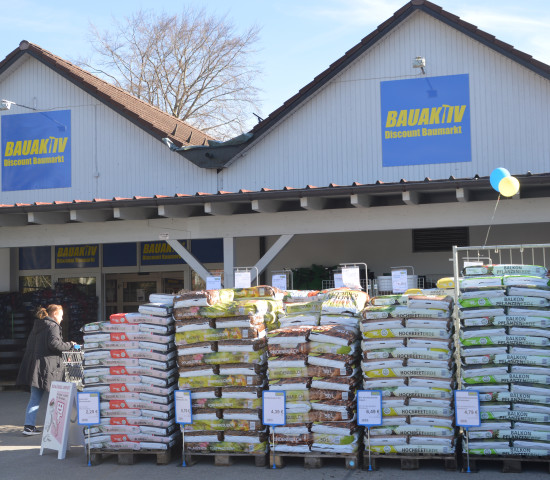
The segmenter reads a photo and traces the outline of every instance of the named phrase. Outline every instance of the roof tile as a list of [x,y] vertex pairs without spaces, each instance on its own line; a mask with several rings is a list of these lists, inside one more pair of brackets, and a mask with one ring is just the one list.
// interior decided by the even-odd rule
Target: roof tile
[[[68,61],[57,56],[39,46],[23,40],[19,47],[10,53],[5,59],[0,62],[0,72],[23,55],[30,55],[42,62],[106,104],[135,123],[149,133],[156,136],[160,139],[166,137],[170,138],[177,145],[201,145],[212,137],[165,112],[141,100],[122,89],[105,81]],[[192,134],[192,142],[188,140]]]

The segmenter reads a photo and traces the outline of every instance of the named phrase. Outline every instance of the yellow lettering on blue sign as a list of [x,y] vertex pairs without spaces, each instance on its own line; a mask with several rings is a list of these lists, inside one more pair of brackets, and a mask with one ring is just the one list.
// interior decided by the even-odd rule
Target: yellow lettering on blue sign
[[57,251],[57,259],[63,258],[82,257],[91,257],[88,261],[94,261],[97,253],[98,245],[86,245],[82,246],[59,247]]
[[64,153],[68,142],[68,137],[50,137],[46,139],[34,139],[20,140],[16,142],[6,142],[6,145],[4,153],[4,157],[27,155],[35,155],[53,153]]
[[[398,111],[396,110],[388,110],[386,120],[385,128],[400,127],[408,127],[426,125],[437,125],[453,123],[457,124],[462,122],[466,111],[466,105],[451,105],[443,104],[439,107],[407,109]],[[397,130],[386,130],[384,133],[384,139],[394,139],[427,136],[450,135],[462,134],[462,126],[458,125],[442,128],[419,128],[411,130],[395,131]]]

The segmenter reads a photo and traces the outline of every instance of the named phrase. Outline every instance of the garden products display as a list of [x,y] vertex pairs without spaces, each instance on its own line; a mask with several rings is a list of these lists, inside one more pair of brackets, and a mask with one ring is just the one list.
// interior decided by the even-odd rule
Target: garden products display
[[[359,349],[359,333],[358,328],[359,314],[368,297],[365,293],[348,289],[335,289],[313,294],[309,292],[303,295],[293,292],[284,299],[302,299],[307,301],[285,303],[286,318],[281,318],[281,325],[289,325],[268,333],[268,374],[270,390],[283,390],[286,394],[286,425],[275,429],[275,451],[290,453],[324,452],[339,453],[357,453],[359,437],[355,416],[355,392],[360,382],[360,371],[358,367]],[[293,316],[302,318],[295,325],[289,324],[288,319]]]
[[469,453],[475,455],[503,455],[550,456],[550,386],[550,284],[546,268],[534,265],[505,264],[466,267],[460,280],[459,313],[461,325],[460,337],[461,349],[461,380],[464,389],[478,391],[480,398],[481,426],[469,428]]
[[[151,303],[140,305],[138,313],[112,314],[108,322],[95,322],[83,326],[84,354],[84,391],[100,392],[100,425],[86,428],[86,433],[90,432],[90,439],[86,436],[91,448],[104,451],[135,450],[165,450],[176,443],[181,434],[175,422],[173,396],[177,380],[177,371],[172,312],[173,295],[159,297],[159,293],[150,296]],[[155,303],[154,300],[162,300],[166,303]]]
[[272,324],[282,310],[282,292],[267,285],[243,289],[191,292],[181,291],[175,299],[176,336],[175,340],[178,351],[179,389],[191,390],[193,413],[193,423],[185,426],[185,450],[190,453],[238,453],[261,454],[267,451],[267,431],[262,422],[262,395],[266,382],[266,317],[270,316],[267,323]]
[[[370,449],[372,453],[391,454],[429,454],[440,455],[453,454],[455,447],[455,438],[453,402],[454,376],[451,317],[453,302],[450,296],[416,295],[390,295],[372,298],[370,304],[363,311],[360,326],[362,334],[362,351],[363,389],[368,390],[381,390],[383,394],[383,425],[370,428]],[[366,449],[368,444],[365,438]]]

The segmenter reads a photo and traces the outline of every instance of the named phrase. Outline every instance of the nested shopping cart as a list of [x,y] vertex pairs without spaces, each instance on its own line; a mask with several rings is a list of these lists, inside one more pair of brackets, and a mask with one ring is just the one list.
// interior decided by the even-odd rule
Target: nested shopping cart
[[71,350],[62,352],[62,359],[64,367],[64,381],[74,383],[80,392],[83,388],[83,362],[84,352],[80,349],[71,349]]

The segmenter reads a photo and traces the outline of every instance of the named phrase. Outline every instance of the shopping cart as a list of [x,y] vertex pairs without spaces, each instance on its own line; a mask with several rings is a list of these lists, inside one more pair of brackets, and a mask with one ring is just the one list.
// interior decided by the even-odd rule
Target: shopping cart
[[83,388],[83,361],[84,353],[80,347],[76,348],[62,352],[62,359],[64,366],[64,381],[67,382],[75,383],[77,390],[81,391]]

